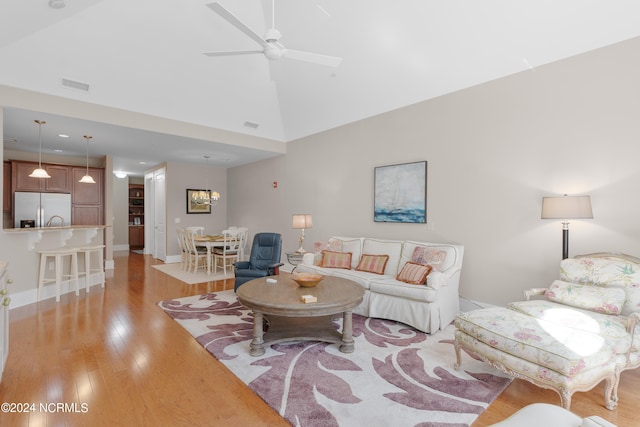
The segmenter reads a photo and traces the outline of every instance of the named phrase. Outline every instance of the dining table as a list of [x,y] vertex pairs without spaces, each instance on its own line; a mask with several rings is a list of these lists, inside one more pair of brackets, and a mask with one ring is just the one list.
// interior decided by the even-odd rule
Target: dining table
[[196,246],[201,247],[205,247],[207,252],[207,274],[210,275],[211,273],[211,261],[212,259],[211,254],[212,248],[217,247],[224,247],[224,235],[220,234],[216,235],[202,235],[194,236],[194,241]]

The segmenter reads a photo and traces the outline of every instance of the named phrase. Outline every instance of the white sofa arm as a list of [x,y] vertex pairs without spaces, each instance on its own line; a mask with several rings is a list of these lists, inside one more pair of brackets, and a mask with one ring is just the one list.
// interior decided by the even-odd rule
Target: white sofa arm
[[303,256],[303,258],[302,263],[308,265],[315,265],[315,253],[311,252],[306,252]]

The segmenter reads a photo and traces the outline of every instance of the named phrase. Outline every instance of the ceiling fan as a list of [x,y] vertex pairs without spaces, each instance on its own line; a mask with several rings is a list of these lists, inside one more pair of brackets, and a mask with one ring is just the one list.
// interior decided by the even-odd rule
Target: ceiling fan
[[342,61],[342,58],[307,52],[289,49],[285,48],[279,41],[281,34],[275,27],[275,0],[272,0],[272,17],[271,28],[267,30],[264,38],[260,36],[230,12],[217,2],[210,3],[206,5],[208,7],[232,25],[238,29],[260,45],[263,49],[253,50],[207,52],[203,55],[210,56],[226,56],[239,55],[262,54],[270,60],[277,60],[281,58],[286,58],[308,62],[333,67],[338,67]]

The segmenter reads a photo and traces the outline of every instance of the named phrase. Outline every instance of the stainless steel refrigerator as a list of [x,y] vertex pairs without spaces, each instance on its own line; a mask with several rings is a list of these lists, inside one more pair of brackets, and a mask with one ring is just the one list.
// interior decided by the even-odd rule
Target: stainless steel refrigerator
[[58,217],[52,220],[52,226],[59,226],[63,222],[65,226],[71,225],[71,195],[63,193],[46,193],[24,192],[15,192],[14,203],[14,227],[19,228],[27,226],[44,227],[51,218],[57,215],[62,218],[62,222]]

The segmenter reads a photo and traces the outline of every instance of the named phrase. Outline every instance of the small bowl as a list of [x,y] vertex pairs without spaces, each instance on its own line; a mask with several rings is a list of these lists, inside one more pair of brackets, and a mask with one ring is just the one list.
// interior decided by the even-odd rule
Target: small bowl
[[297,283],[302,287],[315,287],[320,281],[324,279],[324,275],[320,274],[308,273],[296,273],[291,276],[293,280]]

